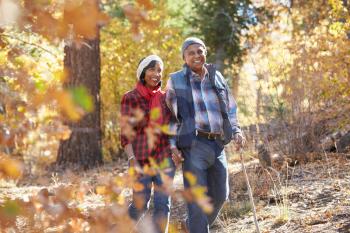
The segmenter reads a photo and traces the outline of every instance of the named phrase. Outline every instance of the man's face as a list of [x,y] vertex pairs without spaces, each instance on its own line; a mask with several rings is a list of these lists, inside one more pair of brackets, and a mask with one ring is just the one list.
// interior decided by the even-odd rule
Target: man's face
[[206,50],[202,45],[198,44],[193,44],[189,46],[188,46],[184,52],[184,58],[185,62],[190,68],[190,69],[196,73],[200,73],[202,70],[206,61]]

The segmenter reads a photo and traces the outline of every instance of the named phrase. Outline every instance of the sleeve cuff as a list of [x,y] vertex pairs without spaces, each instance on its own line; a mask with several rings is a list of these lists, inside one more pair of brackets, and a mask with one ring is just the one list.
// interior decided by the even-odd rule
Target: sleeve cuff
[[237,133],[242,133],[241,129],[239,127],[235,127],[233,130],[232,135],[239,134]]
[[176,143],[176,138],[174,137],[170,137],[169,140],[170,148],[177,148]]

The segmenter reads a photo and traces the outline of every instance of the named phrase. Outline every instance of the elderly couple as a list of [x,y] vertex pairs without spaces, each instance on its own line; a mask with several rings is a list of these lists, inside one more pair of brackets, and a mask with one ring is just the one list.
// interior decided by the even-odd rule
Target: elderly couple
[[[195,37],[190,37],[185,40],[182,46],[182,57],[185,63],[182,69],[171,74],[166,89],[166,93],[161,90],[161,84],[163,65],[162,59],[155,55],[151,55],[141,60],[136,71],[138,81],[135,89],[125,94],[122,99],[121,108],[121,115],[134,116],[136,109],[140,109],[145,113],[144,119],[134,124],[135,136],[130,139],[126,137],[122,130],[121,142],[128,157],[130,166],[144,166],[150,162],[149,157],[158,162],[167,159],[172,169],[166,171],[169,177],[174,178],[176,166],[182,163],[183,172],[189,172],[196,176],[197,184],[205,187],[213,205],[213,212],[208,215],[194,202],[187,202],[188,216],[184,224],[184,232],[199,233],[209,232],[209,228],[213,223],[229,194],[227,162],[224,150],[224,145],[234,140],[238,148],[242,147],[245,141],[238,124],[236,116],[237,105],[223,77],[220,72],[216,70],[214,65],[206,63],[207,50],[203,41]],[[161,174],[148,175],[139,175],[138,180],[144,187],[142,191],[133,191],[133,200],[129,207],[129,214],[132,219],[137,220],[143,215],[148,208],[150,200],[152,185],[154,186],[154,210],[153,219],[155,232],[167,232],[168,228],[170,212],[170,196],[159,190],[163,183]],[[176,128],[176,134],[172,136],[161,133],[157,135],[155,144],[152,148],[148,148],[146,128],[151,127],[153,123],[149,113],[156,108],[161,109],[157,123],[162,124],[170,124]],[[184,175],[184,187],[189,188],[189,182]],[[140,199],[144,200],[140,208]]]

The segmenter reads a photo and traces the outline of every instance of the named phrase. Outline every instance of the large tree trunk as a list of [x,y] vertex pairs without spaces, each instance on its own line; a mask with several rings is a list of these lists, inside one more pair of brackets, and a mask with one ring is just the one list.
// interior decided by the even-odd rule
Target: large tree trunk
[[226,56],[226,53],[223,45],[221,45],[216,49],[215,54],[215,64],[218,70],[223,74],[225,78],[232,77],[232,93],[235,99],[237,99],[239,90],[239,81],[240,79],[239,74],[232,73],[231,71],[229,72],[224,72],[226,67],[225,68],[224,60]]
[[217,69],[218,70],[222,73],[223,73],[225,68],[224,65],[224,60],[226,56],[226,54],[223,44],[222,44],[216,49],[215,54],[215,62]]
[[86,87],[93,98],[94,102],[94,111],[85,115],[82,119],[77,122],[67,122],[72,132],[69,139],[61,142],[58,152],[57,164],[61,167],[81,167],[85,169],[93,167],[102,164],[101,134],[100,115],[100,99],[99,95],[100,87],[100,63],[99,38],[98,36],[95,40],[86,41],[79,46],[74,43],[66,46],[64,50],[65,54],[64,63],[65,67],[69,72],[69,78],[65,86],[78,86],[82,85]]
[[239,86],[240,78],[239,74],[233,74],[232,77],[232,94],[237,101],[239,94]]

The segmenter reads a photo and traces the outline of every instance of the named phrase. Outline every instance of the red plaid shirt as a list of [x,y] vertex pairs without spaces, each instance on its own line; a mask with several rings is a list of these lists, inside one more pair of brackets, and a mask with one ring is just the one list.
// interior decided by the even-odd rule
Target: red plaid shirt
[[[130,119],[134,118],[137,110],[141,110],[144,112],[144,116],[142,120],[136,123],[134,123],[133,128],[135,131],[135,136],[132,140],[128,140],[123,131],[125,127],[121,126],[121,144],[123,148],[128,144],[131,143],[136,158],[140,164],[148,163],[148,158],[151,157],[159,162],[165,158],[171,157],[171,152],[170,148],[168,135],[162,133],[155,135],[156,139],[152,150],[149,150],[148,142],[147,137],[145,130],[148,126],[150,119],[149,114],[150,112],[149,101],[144,98],[140,95],[136,89],[128,92],[123,96],[121,104],[121,112],[122,116],[130,116]],[[165,94],[161,100],[162,111],[164,122],[169,123],[171,113],[167,107],[165,101]]]

